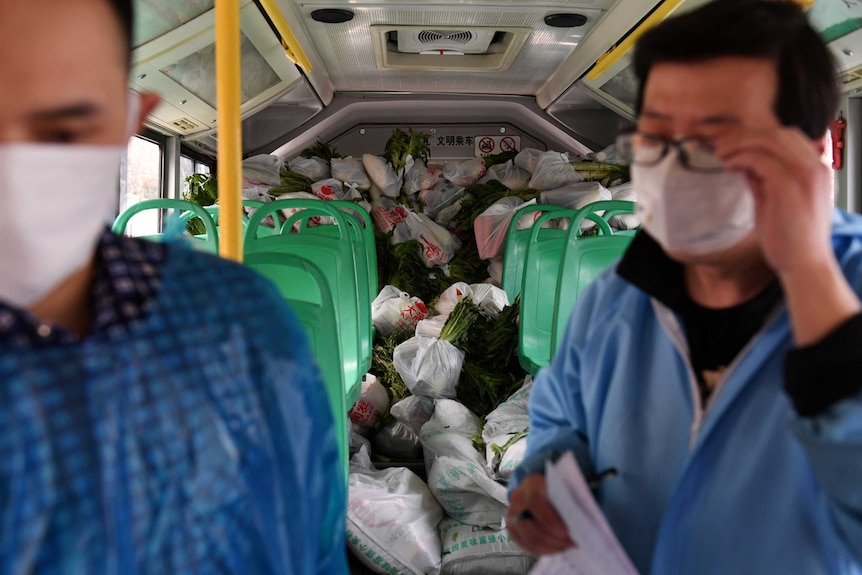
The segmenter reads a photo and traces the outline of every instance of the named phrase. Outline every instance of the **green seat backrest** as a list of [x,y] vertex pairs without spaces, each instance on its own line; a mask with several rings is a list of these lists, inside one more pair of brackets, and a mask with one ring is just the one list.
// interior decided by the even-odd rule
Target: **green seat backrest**
[[349,431],[347,413],[351,406],[346,404],[343,382],[341,344],[339,340],[335,302],[327,281],[319,267],[307,259],[296,255],[280,253],[254,253],[246,255],[245,265],[271,280],[288,303],[305,331],[321,372],[327,395],[333,414],[341,458],[346,478],[349,456]]
[[[185,200],[164,198],[162,199],[144,200],[133,205],[128,208],[116,218],[112,226],[112,232],[119,234],[124,234],[129,222],[135,215],[144,211],[156,209],[172,209],[180,211],[180,219],[195,217],[201,218],[207,231],[205,236],[195,238],[201,242],[203,250],[214,254],[218,254],[218,236],[216,224],[205,208],[196,203]],[[142,237],[154,241],[162,241],[164,237],[163,233]]]
[[502,288],[507,294],[509,302],[514,302],[517,296],[520,295],[526,249],[529,243],[532,227],[519,230],[517,224],[523,216],[531,213],[535,214],[534,222],[542,213],[567,211],[572,217],[577,211],[569,210],[561,206],[538,204],[533,204],[519,209],[511,220],[507,230],[502,277]]
[[[635,213],[635,203],[626,201],[597,201],[579,210],[569,229],[561,260],[561,267],[558,280],[556,308],[554,315],[553,338],[551,342],[552,360],[565,333],[569,318],[575,306],[579,293],[603,271],[621,257],[633,239],[633,234],[629,233],[614,232],[607,224],[611,216],[622,213]],[[598,222],[599,235],[585,237],[581,236],[580,223],[585,219],[592,219]],[[594,211],[607,210],[602,218],[594,219]]]
[[[374,242],[373,229],[370,216],[364,209],[349,201],[327,201],[327,206],[339,209],[344,212],[353,251],[353,257],[356,274],[357,295],[359,303],[359,319],[361,360],[360,364],[362,373],[368,372],[371,368],[374,331],[371,313],[371,303],[377,294],[376,246]],[[338,226],[322,222],[318,225],[308,226],[310,218],[299,212],[288,218],[282,226],[281,233],[300,233],[324,235],[337,238],[340,234]]]
[[550,228],[542,228],[543,224],[553,219],[563,218],[570,219],[574,214],[569,210],[564,211],[549,211],[538,218],[533,224],[526,250],[521,287],[521,299],[519,337],[519,359],[522,366],[527,372],[535,375],[541,367],[548,365],[550,361],[550,348],[552,337],[555,295],[561,257],[567,234],[565,230]]
[[[341,349],[345,402],[350,408],[359,395],[362,372],[360,321],[360,306],[354,260],[354,250],[348,217],[337,208],[319,200],[291,199],[271,202],[258,209],[249,219],[245,237],[244,250],[246,258],[258,253],[289,254],[304,258],[314,263],[321,271],[333,296]],[[266,216],[287,209],[300,209],[282,227],[282,233],[265,237],[257,237],[258,229]],[[305,227],[310,218],[326,217],[335,219],[335,226],[320,226],[328,229],[324,232],[316,229],[313,234],[302,228],[299,233],[289,233],[294,221]],[[279,281],[290,281],[289,277]]]
[[[374,327],[371,314],[371,302],[376,298],[379,291],[376,248],[373,225],[370,215],[365,209],[349,201],[330,201],[329,204],[339,208],[347,214],[351,229],[358,233],[358,237],[351,236],[354,246],[354,256],[357,272],[357,282],[360,301],[360,327],[362,334],[362,347],[363,369],[366,373],[371,369],[372,353],[372,344],[374,336]],[[359,223],[359,228],[351,224],[355,221]]]

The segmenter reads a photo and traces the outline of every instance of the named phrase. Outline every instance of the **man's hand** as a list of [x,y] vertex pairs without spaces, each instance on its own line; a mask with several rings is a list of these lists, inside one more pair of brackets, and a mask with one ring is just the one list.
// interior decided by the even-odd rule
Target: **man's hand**
[[526,477],[518,488],[512,493],[510,506],[507,515],[507,529],[521,548],[536,555],[552,554],[566,550],[574,545],[568,535],[566,526],[549,501],[547,495],[545,476],[534,474]]
[[810,345],[822,339],[860,310],[860,302],[844,277],[833,252],[831,241],[832,201],[831,170],[822,162],[820,146],[796,128],[777,127],[761,131],[740,131],[716,139],[716,152],[729,170],[739,170],[746,173],[754,196],[756,211],[756,233],[763,257],[779,278],[787,300],[797,345]]
[[753,132],[739,131],[716,140],[716,153],[725,163],[726,169],[743,171],[747,176],[754,196],[756,210],[756,230],[764,258],[779,277],[804,270],[833,257],[830,238],[832,215],[832,173],[822,160],[820,147],[797,128],[778,127],[773,129]]

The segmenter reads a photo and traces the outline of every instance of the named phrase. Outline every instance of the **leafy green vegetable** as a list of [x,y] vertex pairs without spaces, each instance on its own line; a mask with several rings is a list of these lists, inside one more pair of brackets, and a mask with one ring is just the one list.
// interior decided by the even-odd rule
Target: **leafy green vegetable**
[[292,171],[285,167],[280,170],[281,186],[269,189],[269,194],[273,196],[279,196],[286,193],[306,192],[310,193],[311,189],[312,181],[307,177]]
[[343,158],[343,155],[340,154],[335,147],[319,140],[315,140],[315,143],[301,152],[301,156],[304,158],[311,158],[316,157],[330,162],[334,158]]
[[392,254],[396,269],[388,279],[387,283],[407,292],[412,296],[419,297],[424,302],[428,302],[454,282],[448,279],[441,270],[428,269],[423,262],[421,255],[424,249],[421,243],[416,240],[411,240],[392,247]]
[[387,160],[389,161],[396,173],[400,170],[406,167],[407,156],[411,154],[414,159],[421,159],[427,163],[430,153],[430,148],[428,144],[429,135],[421,132],[417,132],[410,128],[408,133],[396,128],[387,142],[383,156]]
[[525,201],[531,200],[539,196],[539,191],[531,189],[511,191],[504,185],[497,180],[492,180],[484,184],[478,183],[466,188],[466,190],[472,197],[464,201],[461,209],[450,224],[450,227],[458,227],[468,223],[470,228],[477,217],[483,213],[486,209],[499,200],[506,197],[518,197]]
[[386,338],[378,335],[372,347],[372,359],[371,372],[377,377],[379,382],[386,388],[392,400],[397,401],[411,394],[395,368],[393,358],[394,348],[407,339],[396,332]]
[[463,282],[470,284],[483,282],[488,277],[488,264],[479,258],[475,237],[471,232],[465,240],[462,240],[462,247],[456,251],[454,256],[447,265],[448,277],[454,282]]
[[476,337],[477,331],[489,325],[490,320],[482,312],[468,297],[457,304],[449,316],[440,334],[439,339],[444,340],[465,351],[471,347],[471,339]]
[[205,174],[197,173],[188,176],[185,180],[189,187],[188,191],[183,193],[183,199],[189,201],[196,203],[202,206],[210,206],[217,202],[218,198],[217,179],[216,174]]
[[[204,174],[198,173],[187,176],[185,181],[188,185],[188,191],[184,191],[182,196],[184,200],[190,201],[198,204],[202,206],[209,206],[214,204],[218,201],[217,178],[216,174]],[[204,222],[198,217],[194,217],[186,222],[186,231],[192,235],[201,235],[206,234],[206,228]]]
[[595,162],[577,162],[572,164],[573,168],[585,181],[600,181],[604,186],[616,180],[620,180],[624,182],[630,179],[629,167],[623,165]]
[[[501,460],[505,454],[508,449],[515,443],[528,435],[528,431],[523,431],[512,436],[505,444],[501,446],[493,443],[490,445],[491,449],[496,456]],[[497,465],[499,467],[499,461]]]

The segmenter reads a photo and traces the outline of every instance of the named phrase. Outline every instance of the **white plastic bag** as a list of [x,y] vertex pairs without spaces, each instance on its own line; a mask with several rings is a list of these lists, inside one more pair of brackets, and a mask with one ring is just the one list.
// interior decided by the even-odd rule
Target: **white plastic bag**
[[415,335],[422,337],[439,338],[448,316],[437,315],[432,318],[419,321],[416,326]]
[[[640,218],[635,214],[620,214],[611,217],[609,223],[612,228],[623,230],[632,230],[637,228],[640,224]],[[637,202],[637,194],[633,183],[629,182],[609,189],[613,200]]]
[[486,416],[482,434],[486,444],[490,443],[495,437],[506,434],[516,434],[529,429],[529,413],[528,406],[532,385],[532,377],[528,375],[523,385],[504,402]]
[[414,337],[395,347],[393,361],[395,368],[412,394],[433,398],[454,398],[464,359],[464,353],[447,341],[430,338]]
[[460,242],[450,231],[436,223],[426,215],[411,212],[401,225],[406,226],[401,231],[397,230],[393,240],[397,238],[402,242],[405,237],[419,241],[422,246],[421,258],[427,267],[443,266],[453,258],[457,249],[461,246]]
[[441,575],[527,575],[535,564],[536,558],[518,547],[506,529],[496,530],[467,525],[450,518],[443,518],[438,529],[443,549]]
[[[282,161],[279,157],[268,154],[262,154],[254,156],[248,158],[242,162],[243,184],[243,190],[258,188],[268,188],[281,185],[280,172]],[[250,199],[259,199],[257,198],[247,198]]]
[[[612,196],[609,190],[597,182],[579,182],[554,190],[540,193],[540,203],[563,206],[567,208],[576,210],[598,201],[610,200]],[[596,223],[588,219],[584,219],[580,226],[582,230],[588,230],[596,227]],[[559,228],[567,229],[569,225],[569,220],[564,218],[556,221]],[[598,210],[595,214],[603,215],[605,210]]]
[[455,203],[465,195],[465,188],[444,180],[429,189],[423,189],[419,194],[419,198],[423,206],[423,213],[429,217],[434,218],[444,209]]
[[486,169],[484,160],[480,158],[472,158],[467,160],[455,161],[446,162],[443,168],[443,175],[449,181],[459,186],[466,187],[475,184],[485,173]]
[[575,171],[571,164],[567,153],[552,152],[544,152],[539,158],[529,183],[529,187],[538,190],[551,190],[582,181],[582,177]]
[[347,518],[347,544],[362,563],[377,573],[401,573],[415,575],[435,574],[439,572],[441,561],[441,545],[436,528],[443,516],[442,510],[423,481],[406,468],[394,468],[378,471],[371,464],[367,450],[363,449],[351,460],[350,467]]
[[362,159],[360,158],[347,157],[342,159],[334,158],[331,161],[331,169],[332,177],[337,179],[346,184],[355,184],[358,190],[368,190],[371,185],[370,179],[365,171]]
[[402,184],[402,176],[396,173],[392,167],[384,158],[368,154],[364,154],[362,159],[364,167],[370,179],[377,187],[383,195],[391,198],[395,198],[399,196]]
[[478,526],[501,527],[508,501],[506,488],[492,478],[482,463],[449,456],[441,456],[435,460],[428,474],[428,482],[429,488],[447,515],[463,523]]
[[508,297],[505,291],[495,286],[485,283],[469,285],[472,291],[472,301],[476,305],[490,317],[493,319],[497,319],[501,311],[509,305]]
[[[515,213],[524,206],[536,204],[534,199],[526,203],[517,196],[502,198],[490,206],[477,217],[474,222],[474,232],[480,259],[490,259],[502,256],[505,250],[505,243],[510,222]],[[517,229],[524,229],[530,227],[539,213],[522,215],[517,224]]]
[[380,383],[374,375],[366,374],[363,378],[361,388],[360,397],[350,410],[348,414],[351,421],[360,426],[368,428],[374,428],[381,414],[385,414],[389,408],[389,397],[385,387]]
[[408,426],[397,421],[384,426],[374,437],[373,444],[375,452],[387,457],[398,460],[414,460],[420,457],[422,452],[422,447],[417,433]]
[[412,166],[405,174],[402,189],[404,193],[411,195],[421,191],[429,189],[433,187],[443,178],[442,172],[438,167],[427,166],[421,159],[417,159]]
[[311,187],[313,195],[323,200],[328,201],[338,200],[341,201],[350,201],[360,199],[361,195],[354,189],[349,188],[345,191],[345,187],[339,179],[332,178],[313,183]]
[[544,153],[540,150],[531,148],[525,148],[517,154],[514,160],[514,165],[525,170],[531,174],[535,172],[536,167],[539,157]]
[[[310,193],[304,192],[296,192],[294,193],[286,193],[279,196],[278,200],[291,199],[309,199],[317,201],[323,201],[316,196]],[[334,218],[325,216],[313,216],[308,219],[308,227],[314,227],[320,225],[332,225],[336,223]],[[304,208],[287,208],[280,210],[283,216],[288,219],[293,215],[304,210]],[[292,232],[298,232],[301,226],[301,222],[297,222],[292,225]]]
[[386,285],[372,303],[372,320],[378,332],[384,337],[388,337],[395,331],[402,335],[412,335],[415,331],[416,325],[428,315],[428,310],[423,301],[416,297],[412,297],[408,294],[391,285]]
[[352,457],[364,447],[370,452],[371,448],[371,444],[370,440],[361,434],[351,429],[349,433],[349,456]]
[[418,434],[421,428],[433,415],[435,408],[435,400],[428,398],[419,396],[411,395],[393,405],[390,409],[390,414],[399,422],[410,428]]
[[457,282],[453,284],[442,293],[434,307],[434,314],[447,318],[458,304],[466,297],[472,297],[473,294],[472,289],[469,285],[463,282]]
[[403,223],[407,218],[410,212],[404,206],[397,204],[390,199],[385,197],[376,199],[372,203],[371,215],[376,229],[382,233],[387,234],[395,229],[398,225]]
[[307,177],[314,182],[323,180],[331,177],[330,163],[320,157],[304,158],[300,156],[293,159],[288,162],[289,170]]
[[482,184],[492,180],[497,180],[511,190],[523,190],[528,187],[531,177],[531,173],[524,169],[514,165],[513,160],[510,160],[504,164],[495,165],[490,167],[485,175],[480,181]]

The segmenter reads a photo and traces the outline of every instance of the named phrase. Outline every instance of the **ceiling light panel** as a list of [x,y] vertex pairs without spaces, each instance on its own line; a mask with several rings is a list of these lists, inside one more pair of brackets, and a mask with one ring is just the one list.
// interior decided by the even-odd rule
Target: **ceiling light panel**
[[[296,2],[297,9],[336,90],[341,92],[362,91],[531,95],[539,89],[577,47],[578,43],[600,19],[613,0],[578,0],[561,5],[549,4],[540,0],[496,1],[492,4],[449,4],[436,0],[419,3],[365,2],[361,3],[329,2]],[[525,44],[504,71],[446,70],[448,62],[458,58],[449,55],[431,56],[442,63],[428,70],[382,69],[375,55],[373,26],[420,26],[432,30],[466,30],[480,28],[526,28],[531,30]],[[321,8],[348,8],[356,14],[352,21],[342,24],[327,24],[316,22],[310,16],[311,12]],[[583,26],[572,28],[551,28],[544,23],[545,16],[561,12],[580,13],[588,19]]]

